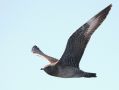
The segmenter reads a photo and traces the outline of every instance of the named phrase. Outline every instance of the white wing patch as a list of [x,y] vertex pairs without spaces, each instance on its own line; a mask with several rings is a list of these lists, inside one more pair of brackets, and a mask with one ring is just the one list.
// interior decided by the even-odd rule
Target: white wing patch
[[96,19],[95,17],[91,19],[86,23],[90,26],[89,27],[87,31],[86,31],[84,35],[86,36],[86,37],[91,35],[93,33],[100,23],[100,17],[99,15]]

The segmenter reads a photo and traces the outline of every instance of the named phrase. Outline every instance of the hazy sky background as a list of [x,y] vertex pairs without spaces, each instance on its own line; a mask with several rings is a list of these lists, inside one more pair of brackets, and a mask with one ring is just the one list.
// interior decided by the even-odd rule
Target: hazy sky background
[[[118,29],[119,23],[119,0],[0,0],[0,90],[119,90],[119,27]],[[41,49],[45,53],[59,59],[61,56],[65,48],[68,39],[71,34],[93,16],[110,4],[111,2],[113,5],[112,9],[106,19],[93,35],[87,47],[80,64],[80,68],[86,71],[93,72],[97,73],[98,78],[89,78],[91,79],[83,78],[71,78],[69,79],[53,77],[48,75],[44,72],[39,69],[44,67],[48,62],[43,59],[36,56],[31,53],[31,49],[33,45],[38,45]]]

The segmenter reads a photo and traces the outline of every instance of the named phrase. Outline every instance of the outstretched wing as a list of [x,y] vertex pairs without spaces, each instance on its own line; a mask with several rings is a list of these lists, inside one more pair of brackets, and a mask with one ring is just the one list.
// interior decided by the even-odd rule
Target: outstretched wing
[[87,44],[90,38],[93,33],[104,20],[106,17],[111,8],[112,5],[110,5],[104,9],[92,18],[82,26],[75,32],[72,34],[68,40],[66,48],[62,56],[59,61],[59,63],[64,64],[62,65],[67,65],[75,67],[79,67],[79,63],[83,54]]
[[36,45],[32,47],[32,52],[37,55],[40,56],[44,57],[46,59],[51,63],[53,63],[59,61],[57,59],[52,57],[45,54],[44,54]]

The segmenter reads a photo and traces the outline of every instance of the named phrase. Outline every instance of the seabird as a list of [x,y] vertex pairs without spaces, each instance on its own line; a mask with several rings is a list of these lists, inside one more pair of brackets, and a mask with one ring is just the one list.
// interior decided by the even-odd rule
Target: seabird
[[86,72],[80,69],[79,64],[86,47],[91,37],[94,32],[101,24],[105,19],[109,12],[112,6],[112,4],[111,4],[108,6],[93,17],[78,29],[72,34],[68,40],[66,47],[66,48],[63,54],[59,60],[50,56],[47,55],[40,50],[36,45],[34,47],[33,45],[32,52],[35,54],[42,56],[48,60],[51,63],[47,65],[43,68],[40,69],[43,70],[48,74],[53,76],[66,78],[79,77],[84,77],[88,78],[92,77],[96,77],[96,73],[94,73]]

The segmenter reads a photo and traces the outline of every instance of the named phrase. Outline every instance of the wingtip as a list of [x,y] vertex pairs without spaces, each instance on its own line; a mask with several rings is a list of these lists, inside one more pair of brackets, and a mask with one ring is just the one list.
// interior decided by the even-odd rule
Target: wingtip
[[112,3],[108,6],[111,7],[112,7]]
[[99,15],[102,16],[102,14],[104,18],[103,18],[104,20],[111,9],[112,5],[111,3],[110,5],[109,5],[97,14],[95,17],[98,17]]
[[112,8],[112,3],[108,5],[105,9],[111,10],[110,9]]
[[43,52],[35,45],[33,46],[31,51],[35,54],[41,54],[42,56]]
[[111,9],[112,6],[112,2],[108,7]]
[[110,4],[104,9],[106,10],[110,10],[112,6],[112,4]]

